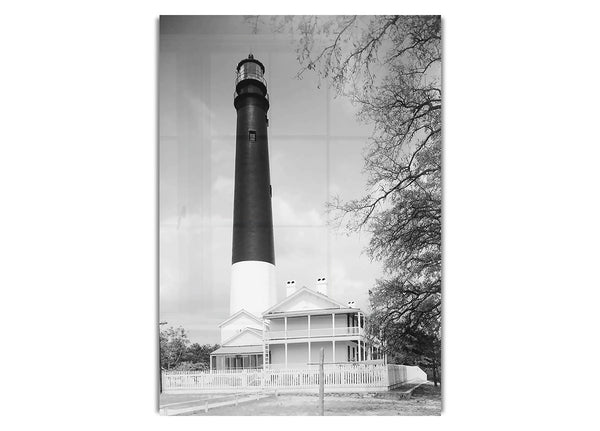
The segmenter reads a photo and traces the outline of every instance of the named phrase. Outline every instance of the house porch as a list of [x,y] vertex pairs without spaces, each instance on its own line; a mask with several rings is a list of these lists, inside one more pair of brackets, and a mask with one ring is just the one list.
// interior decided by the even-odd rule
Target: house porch
[[330,340],[326,341],[315,341],[295,342],[291,341],[280,344],[270,344],[270,364],[271,368],[305,368],[309,365],[315,365],[319,363],[320,348],[324,348],[324,362],[327,364],[335,364],[348,363],[378,359],[380,356],[378,349],[372,346],[366,345],[364,341],[358,340]]

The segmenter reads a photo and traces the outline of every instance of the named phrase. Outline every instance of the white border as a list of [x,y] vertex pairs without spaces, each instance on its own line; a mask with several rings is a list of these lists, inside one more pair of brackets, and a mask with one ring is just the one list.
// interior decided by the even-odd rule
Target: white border
[[[1,232],[3,348],[2,423],[8,429],[177,429],[237,425],[258,429],[274,422],[264,418],[164,419],[155,414],[156,284],[156,17],[161,13],[249,13],[256,3],[220,1],[218,10],[205,2],[84,2],[3,2],[2,47],[2,134],[0,177],[2,202]],[[401,426],[431,429],[581,428],[596,422],[598,345],[596,332],[599,298],[596,272],[599,238],[597,104],[599,99],[597,41],[598,11],[593,2],[413,2],[351,5],[352,12],[442,13],[444,31],[444,202],[444,412],[442,418],[339,418],[278,420],[274,423],[294,428],[309,426]],[[298,11],[278,2],[258,8],[267,13],[339,13],[341,6],[312,1]]]

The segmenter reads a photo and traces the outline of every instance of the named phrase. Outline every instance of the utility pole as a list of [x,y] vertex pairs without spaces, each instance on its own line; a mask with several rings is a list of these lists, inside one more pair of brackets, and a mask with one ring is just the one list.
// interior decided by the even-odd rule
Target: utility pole
[[324,417],[324,348],[320,349],[319,372],[319,414]]
[[165,325],[169,322],[163,321],[161,322],[159,322],[159,353],[158,362],[159,368],[158,366],[159,376],[159,393],[162,394],[162,368],[160,358],[160,326]]

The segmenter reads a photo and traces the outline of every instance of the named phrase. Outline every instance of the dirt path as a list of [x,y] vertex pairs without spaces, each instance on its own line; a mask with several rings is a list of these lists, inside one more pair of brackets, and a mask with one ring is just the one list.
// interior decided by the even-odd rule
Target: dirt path
[[[415,390],[410,399],[387,399],[377,398],[372,395],[330,395],[325,397],[325,415],[341,416],[346,415],[404,415],[408,416],[441,415],[441,392],[439,387],[435,388],[431,385],[423,385]],[[206,413],[197,411],[194,415],[228,416],[285,416],[290,415],[307,416],[318,415],[318,397],[314,395],[279,395],[241,405],[217,408]]]

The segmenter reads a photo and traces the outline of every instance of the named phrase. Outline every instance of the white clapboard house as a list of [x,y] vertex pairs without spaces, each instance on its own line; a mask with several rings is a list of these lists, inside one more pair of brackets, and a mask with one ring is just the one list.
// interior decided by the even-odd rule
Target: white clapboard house
[[368,340],[365,333],[365,313],[350,303],[344,304],[327,296],[327,283],[325,278],[319,278],[314,289],[304,287],[296,289],[294,281],[287,281],[286,298],[263,312],[260,317],[242,309],[234,314],[220,324],[221,336],[221,347],[212,353],[210,362],[211,370],[237,370],[263,368],[264,364],[273,369],[286,368],[305,368],[319,361],[320,348],[324,348],[324,361],[328,364],[381,361],[380,345]]

